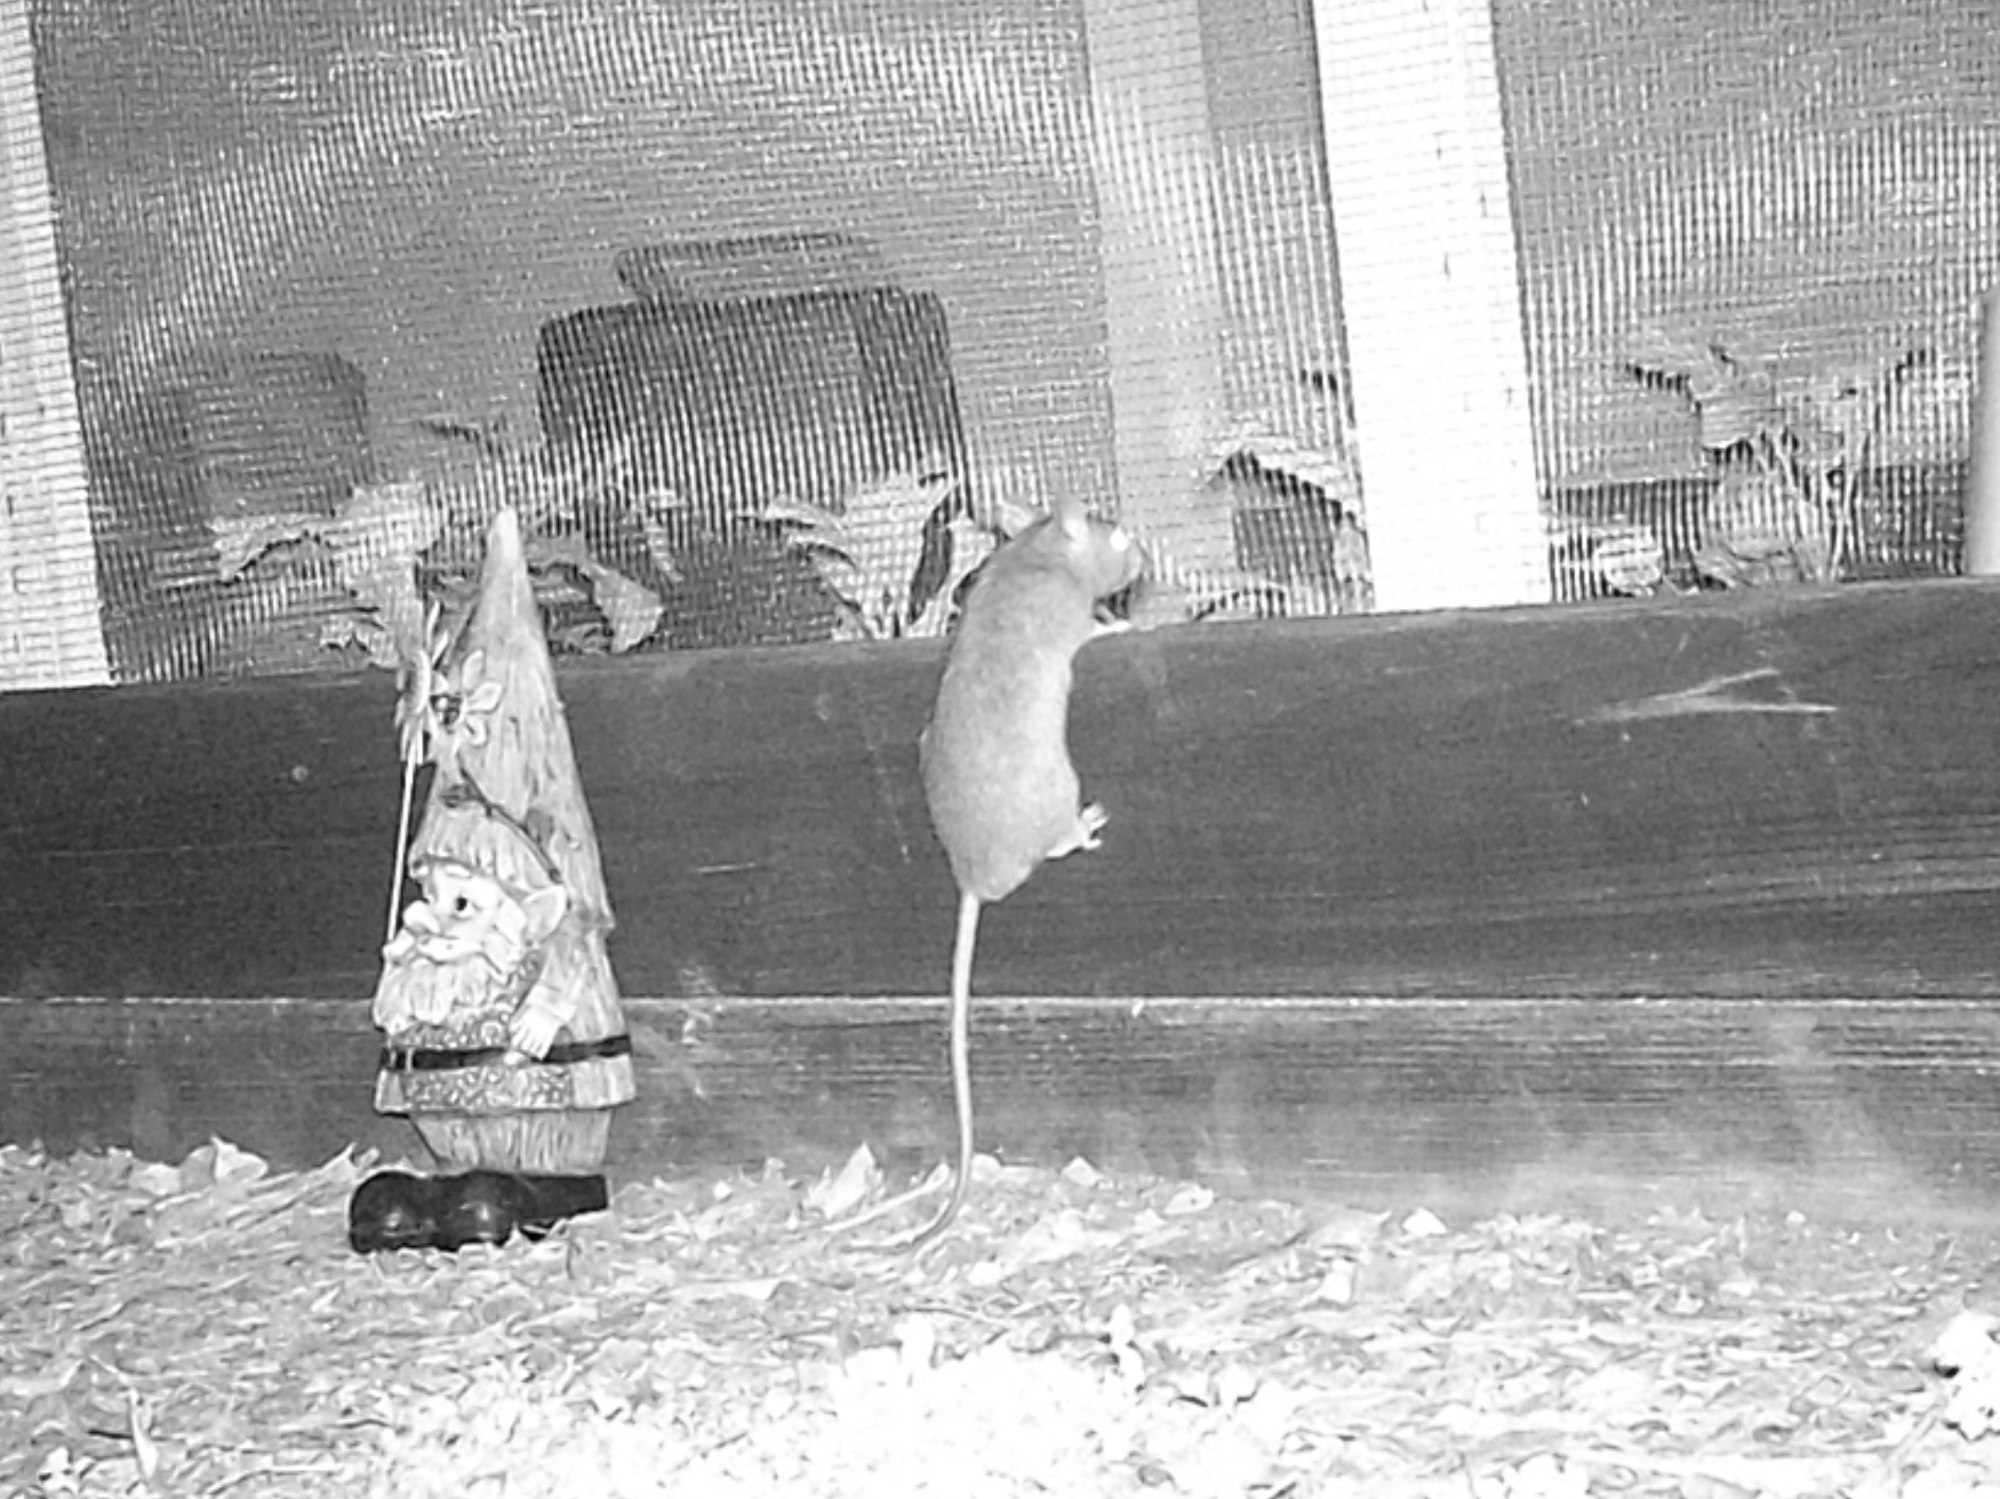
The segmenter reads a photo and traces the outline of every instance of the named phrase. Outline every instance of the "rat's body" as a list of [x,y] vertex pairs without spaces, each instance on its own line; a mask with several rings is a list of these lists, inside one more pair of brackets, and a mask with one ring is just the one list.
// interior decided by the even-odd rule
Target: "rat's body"
[[933,1221],[905,1246],[914,1249],[932,1240],[950,1224],[966,1197],[974,1145],[968,1057],[971,972],[981,906],[1008,896],[1045,860],[1095,846],[1104,811],[1082,805],[1079,778],[1068,753],[1066,735],[1073,657],[1099,631],[1094,605],[1136,580],[1142,568],[1141,550],[1127,533],[1068,504],[1027,529],[988,560],[969,591],[948,656],[932,718],[919,743],[923,783],[934,828],[961,893],[952,962],[951,1059],[959,1135],[957,1169],[950,1198]]

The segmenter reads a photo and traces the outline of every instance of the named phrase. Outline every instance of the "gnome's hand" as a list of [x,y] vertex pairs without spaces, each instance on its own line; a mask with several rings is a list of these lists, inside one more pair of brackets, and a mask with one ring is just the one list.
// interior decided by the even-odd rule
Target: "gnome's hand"
[[545,1056],[564,1022],[563,1018],[534,1002],[528,1002],[516,1013],[509,1025],[510,1049],[530,1059],[538,1059]]

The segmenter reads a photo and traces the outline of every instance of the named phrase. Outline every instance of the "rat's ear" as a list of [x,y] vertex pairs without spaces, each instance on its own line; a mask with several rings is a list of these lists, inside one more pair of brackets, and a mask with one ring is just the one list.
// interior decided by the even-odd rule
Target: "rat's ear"
[[1044,512],[1012,499],[1000,498],[990,501],[988,525],[1008,541],[1017,537],[1044,518]]
[[1079,540],[1087,534],[1090,516],[1082,504],[1074,495],[1065,493],[1057,496],[1053,502],[1052,511],[1054,518],[1065,535],[1073,540]]

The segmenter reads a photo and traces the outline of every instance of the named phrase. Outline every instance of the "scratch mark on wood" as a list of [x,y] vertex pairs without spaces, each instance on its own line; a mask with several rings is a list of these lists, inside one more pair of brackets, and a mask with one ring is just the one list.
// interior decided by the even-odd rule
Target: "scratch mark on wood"
[[1708,714],[1737,714],[1824,715],[1839,712],[1837,705],[1800,701],[1788,696],[1745,696],[1739,690],[1755,684],[1767,684],[1767,690],[1790,691],[1776,686],[1780,674],[1775,667],[1765,667],[1708,680],[1691,688],[1608,705],[1582,717],[1578,723],[1613,723]]

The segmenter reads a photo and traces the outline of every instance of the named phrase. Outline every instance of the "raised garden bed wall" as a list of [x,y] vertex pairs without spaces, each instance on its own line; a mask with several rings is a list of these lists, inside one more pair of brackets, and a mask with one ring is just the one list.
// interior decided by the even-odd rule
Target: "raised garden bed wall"
[[[975,1061],[986,1147],[1036,1157],[1076,1154],[1340,1191],[1420,1177],[1488,1193],[1549,1175],[1634,1189],[1767,1187],[1980,1200],[1999,1156],[1985,1077],[1999,1063],[1990,913],[2000,886],[1999,587],[1965,580],[1584,607],[1144,631],[1093,644],[1080,659],[1072,741],[1088,793],[1111,811],[1103,849],[1054,864],[988,915],[976,981]],[[375,1038],[366,1016],[383,938],[398,793],[388,674],[0,697],[0,984],[6,989],[0,1134],[175,1149],[219,1131],[283,1159],[306,1160],[354,1138],[409,1142],[367,1111]],[[924,814],[914,752],[941,656],[934,642],[717,652],[569,665],[558,673],[618,922],[611,953],[639,1035],[643,1096],[614,1130],[614,1163],[832,1158],[864,1139],[918,1167],[949,1135],[942,1005],[953,891]]]

